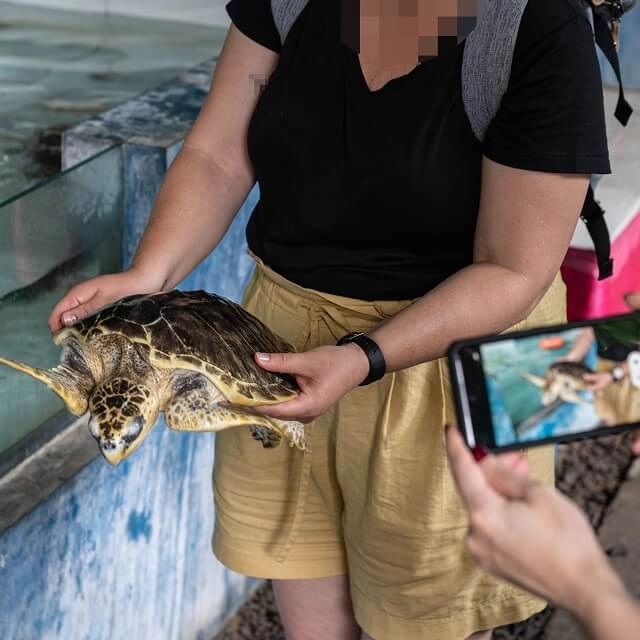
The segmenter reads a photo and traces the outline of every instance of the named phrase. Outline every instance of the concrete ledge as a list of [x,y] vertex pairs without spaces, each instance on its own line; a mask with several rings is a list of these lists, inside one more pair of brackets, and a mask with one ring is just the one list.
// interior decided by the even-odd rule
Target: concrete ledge
[[190,128],[202,105],[208,91],[215,58],[199,65],[152,90],[65,131],[62,137],[62,166],[64,170],[115,144],[124,144],[168,149],[183,139]]
[[[53,492],[62,484],[85,466],[99,454],[96,445],[88,430],[86,415],[69,423],[67,416],[59,416],[45,425],[24,443],[20,443],[0,457],[0,533],[6,530]],[[2,473],[4,467],[10,467],[6,473]],[[47,440],[54,430],[58,432]],[[55,428],[62,424],[66,425],[58,429]]]

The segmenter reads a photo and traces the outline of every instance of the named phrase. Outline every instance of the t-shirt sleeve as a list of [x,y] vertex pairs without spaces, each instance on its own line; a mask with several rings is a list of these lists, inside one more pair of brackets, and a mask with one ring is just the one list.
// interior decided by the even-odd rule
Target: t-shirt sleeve
[[521,169],[567,173],[606,174],[611,172],[609,160],[604,109],[603,88],[592,30],[587,18],[578,14],[550,29],[543,16],[524,12],[516,44],[509,84],[498,111],[487,131],[482,145],[484,154],[498,163]]
[[281,47],[280,37],[273,18],[270,0],[232,0],[226,4],[226,10],[234,26],[246,36],[263,46],[279,54]]

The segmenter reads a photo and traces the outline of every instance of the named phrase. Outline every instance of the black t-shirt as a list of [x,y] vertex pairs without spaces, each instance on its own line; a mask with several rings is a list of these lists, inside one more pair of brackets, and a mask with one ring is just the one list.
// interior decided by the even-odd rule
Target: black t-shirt
[[503,165],[532,170],[592,174],[610,173],[604,117],[602,85],[591,28],[585,16],[577,12],[568,0],[530,0],[524,13],[516,44],[509,87],[481,145],[475,137],[463,106],[460,80],[464,41],[453,51],[424,62],[373,93],[366,85],[356,53],[341,42],[339,28],[339,0],[310,0],[292,27],[282,47],[267,0],[232,0],[226,7],[235,27],[258,43],[280,53],[278,64],[259,100],[248,130],[248,150],[262,194],[246,229],[250,249],[275,271],[305,287],[366,300],[417,298],[472,261],[472,245],[479,204],[482,154]]
[[[634,315],[624,320],[620,320],[612,321],[608,324],[595,326],[594,331],[598,356],[604,359],[616,362],[624,362],[632,352],[638,349],[640,341],[640,328],[638,320]],[[613,326],[616,330],[614,332],[610,331]]]

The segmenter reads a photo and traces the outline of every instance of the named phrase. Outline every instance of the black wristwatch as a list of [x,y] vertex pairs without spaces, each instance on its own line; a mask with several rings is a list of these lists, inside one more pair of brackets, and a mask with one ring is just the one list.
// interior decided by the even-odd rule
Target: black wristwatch
[[363,350],[369,362],[369,374],[359,386],[364,386],[376,381],[383,377],[386,371],[386,365],[384,357],[381,350],[374,340],[365,335],[361,332],[353,332],[342,337],[337,343],[338,346],[350,343],[355,343]]
[[610,372],[612,377],[615,382],[619,382],[623,380],[626,376],[625,369],[621,366],[615,366]]

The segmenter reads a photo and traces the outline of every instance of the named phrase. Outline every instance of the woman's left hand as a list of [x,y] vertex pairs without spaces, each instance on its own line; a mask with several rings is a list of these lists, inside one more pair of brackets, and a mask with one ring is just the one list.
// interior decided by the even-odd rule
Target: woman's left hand
[[614,380],[611,372],[602,372],[586,373],[582,376],[588,390],[592,392],[597,392],[602,390],[609,386]]
[[310,422],[325,412],[349,391],[357,386],[367,377],[369,370],[369,362],[363,351],[355,343],[339,346],[322,346],[302,353],[256,354],[256,362],[263,368],[269,371],[294,375],[301,391],[297,398],[273,405],[265,405],[253,408],[256,412],[275,418],[289,420],[297,420],[304,423]]

